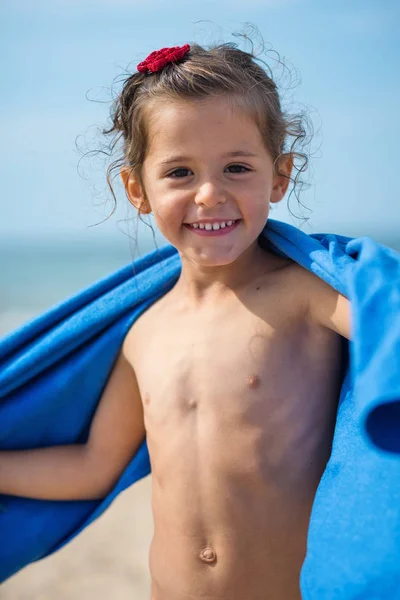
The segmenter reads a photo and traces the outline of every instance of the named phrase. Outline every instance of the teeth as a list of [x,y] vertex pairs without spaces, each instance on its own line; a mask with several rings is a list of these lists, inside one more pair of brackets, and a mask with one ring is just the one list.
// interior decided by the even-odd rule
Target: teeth
[[194,229],[195,228],[210,230],[219,230],[220,228],[224,228],[227,226],[231,226],[235,221],[230,220],[226,222],[217,223],[213,223],[213,224],[209,223],[203,224],[205,223],[195,223],[191,225]]

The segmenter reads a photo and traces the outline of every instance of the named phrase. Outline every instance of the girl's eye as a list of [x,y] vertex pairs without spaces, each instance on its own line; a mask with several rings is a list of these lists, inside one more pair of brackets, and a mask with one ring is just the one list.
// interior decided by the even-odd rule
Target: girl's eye
[[[182,178],[186,176],[187,172],[189,172],[189,169],[185,168],[179,168],[174,171],[168,175],[168,177],[175,178]],[[242,166],[244,165],[234,164],[236,165],[231,165],[226,168],[229,169],[234,169],[231,173],[241,173],[250,171],[250,169],[246,167]]]
[[[182,172],[184,173],[189,171],[189,169],[185,168],[179,168],[177,169],[168,175],[168,177],[174,178],[182,178]],[[185,176],[184,174],[183,177]],[[175,174],[179,174],[177,175]],[[176,175],[176,177],[174,176]]]
[[243,169],[242,171],[236,170],[232,172],[236,173],[241,173],[245,172],[250,171],[250,169],[246,167],[242,166],[244,165],[234,164],[236,165],[231,165],[228,167],[226,168],[231,169]]

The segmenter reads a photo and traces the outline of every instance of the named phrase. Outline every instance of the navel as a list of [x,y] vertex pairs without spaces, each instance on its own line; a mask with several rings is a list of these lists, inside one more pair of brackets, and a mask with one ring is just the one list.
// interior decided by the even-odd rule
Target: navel
[[190,398],[187,400],[187,404],[188,408],[192,409],[193,410],[197,408],[198,404],[198,402],[196,398]]
[[151,400],[150,399],[150,394],[148,393],[146,393],[144,399],[144,401],[145,405],[149,405]]
[[216,553],[213,548],[209,547],[211,546],[207,546],[203,548],[202,549],[200,553],[200,559],[205,562],[210,563],[215,561],[216,559]]
[[260,378],[257,374],[253,374],[247,377],[247,384],[250,389],[255,389],[259,387],[260,383]]

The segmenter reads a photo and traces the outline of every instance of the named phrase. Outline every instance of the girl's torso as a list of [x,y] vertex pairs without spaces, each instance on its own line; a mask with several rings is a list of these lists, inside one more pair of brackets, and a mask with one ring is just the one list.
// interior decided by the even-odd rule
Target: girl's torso
[[173,290],[153,305],[136,321],[128,335],[127,353],[136,373],[143,404],[147,440],[152,470],[154,533],[150,554],[153,600],[216,598],[230,600],[300,600],[299,576],[306,549],[306,539],[311,507],[318,484],[330,454],[340,382],[341,338],[335,333],[318,327],[306,317],[305,304],[306,291],[302,285],[302,268],[289,264],[238,294],[232,294],[195,311],[188,309]]

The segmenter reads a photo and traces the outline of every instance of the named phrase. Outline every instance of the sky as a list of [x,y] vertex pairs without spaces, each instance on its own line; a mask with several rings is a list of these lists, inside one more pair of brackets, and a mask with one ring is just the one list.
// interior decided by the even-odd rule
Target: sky
[[[0,128],[0,240],[29,241],[86,241],[96,243],[115,241],[138,231],[136,218],[119,185],[117,210],[108,220],[92,228],[112,213],[113,204],[106,185],[104,156],[89,153],[105,141],[100,132],[108,123],[111,101],[121,88],[121,75],[130,71],[154,49],[194,42],[207,46],[214,43],[235,42],[247,52],[251,47],[234,34],[245,31],[247,23],[257,26],[267,50],[261,57],[269,63],[282,89],[283,108],[289,112],[307,111],[315,132],[309,146],[310,168],[307,177],[308,187],[299,198],[311,210],[299,213],[309,218],[304,231],[330,231],[352,235],[398,235],[400,219],[399,167],[400,99],[400,3],[396,0],[363,0],[324,2],[317,0],[203,0],[199,3],[176,0],[2,0],[0,10],[0,50],[3,57]],[[297,225],[302,223],[289,213],[285,198],[269,216]],[[290,69],[291,76],[276,63],[275,50]],[[294,195],[289,202],[293,212],[299,214]],[[139,235],[148,235],[149,229],[140,225]],[[253,34],[256,49],[261,45]]]

